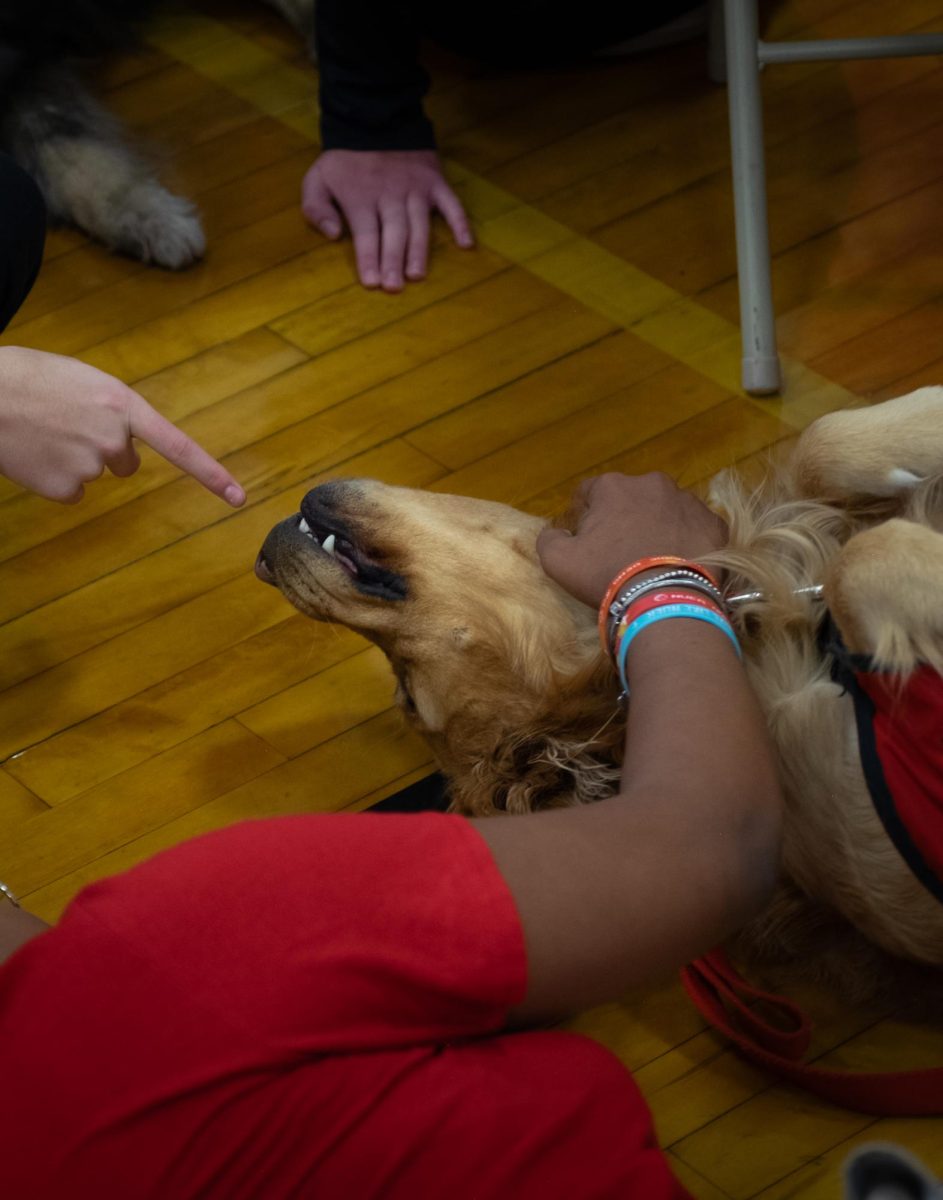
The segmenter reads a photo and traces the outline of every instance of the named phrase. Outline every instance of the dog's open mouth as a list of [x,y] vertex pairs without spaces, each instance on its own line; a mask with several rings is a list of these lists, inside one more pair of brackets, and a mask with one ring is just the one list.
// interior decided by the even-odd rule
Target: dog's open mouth
[[360,577],[362,570],[367,573],[372,565],[367,562],[362,555],[358,555],[357,549],[350,540],[324,528],[312,528],[302,514],[298,517],[298,530],[309,539],[325,553],[334,558],[336,562],[356,580]]
[[300,513],[283,521],[270,532],[255,563],[255,573],[263,581],[277,586],[281,585],[282,567],[291,561],[295,570],[299,566],[315,575],[328,566],[326,559],[345,573],[360,593],[387,600],[403,600],[407,594],[407,583],[403,576],[385,566],[363,548],[347,524],[337,517],[333,511],[324,511],[310,492],[303,500]]

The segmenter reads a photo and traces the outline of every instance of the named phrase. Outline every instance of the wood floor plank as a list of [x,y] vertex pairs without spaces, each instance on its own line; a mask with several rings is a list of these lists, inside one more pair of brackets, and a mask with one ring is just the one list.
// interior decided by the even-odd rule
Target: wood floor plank
[[[673,1146],[677,1154],[736,1197],[747,1197],[798,1171],[818,1147],[827,1148],[870,1128],[874,1118],[864,1114],[846,1112],[792,1089],[776,1086],[734,1106],[725,1114],[715,1109],[712,1120]],[[884,1020],[867,1027],[867,1017],[846,1008],[832,998],[819,996],[812,1004],[802,1003],[817,1015],[812,1057],[823,1065],[854,1071],[899,1069],[943,1062],[943,1031]],[[773,1108],[783,1109],[775,1129],[759,1133]],[[758,1137],[747,1153],[732,1150],[740,1137]],[[728,1144],[723,1166],[716,1161],[720,1146]],[[675,1108],[673,1119],[678,1121],[681,1109]],[[819,1057],[832,1044],[837,1048]],[[696,1092],[687,1089],[688,1099]]]
[[[828,288],[844,286],[847,295],[855,295],[859,288],[869,288],[868,280],[883,279],[885,270],[894,266],[904,255],[926,253],[932,257],[939,252],[940,232],[934,214],[943,194],[943,187],[936,182],[829,229],[810,241],[798,243],[776,257],[773,264],[774,292],[779,311],[786,313],[797,306],[812,302]],[[716,287],[702,292],[698,300],[712,309],[732,316],[736,303],[736,285],[734,279],[727,279]],[[883,293],[890,306],[901,305],[905,310],[920,299],[919,289],[912,296],[891,288],[890,281]],[[843,340],[839,326],[835,342]],[[901,347],[902,358],[907,350]]]
[[392,707],[394,679],[386,658],[377,647],[370,647],[240,713],[239,721],[290,759]]
[[791,354],[798,345],[809,360],[813,360],[883,325],[895,315],[910,313],[940,295],[940,281],[943,276],[943,246],[922,245],[885,264],[882,269],[880,282],[859,278],[823,287],[813,297],[781,314],[777,320],[777,330],[781,346]]
[[201,595],[208,593],[248,572],[268,531],[291,509],[286,497],[277,495],[188,536],[182,537],[3,625],[0,631],[0,687],[8,688],[31,676],[53,668],[90,648],[127,634]]
[[44,262],[51,261],[63,253],[67,253],[88,243],[86,236],[77,230],[63,226],[51,228],[47,233],[44,255]]
[[661,469],[687,488],[705,484],[715,473],[754,453],[761,458],[780,440],[792,435],[792,429],[782,423],[774,413],[766,414],[739,397],[732,397],[664,428],[652,436],[644,437],[621,453],[595,462],[529,498],[525,504],[529,510],[542,515],[551,515],[565,511],[578,483],[587,475],[615,471],[633,475]]
[[571,1031],[591,1036],[603,1044],[643,1081],[646,1070],[650,1071],[657,1066],[668,1052],[679,1045],[685,1046],[702,1034],[704,1023],[676,980],[639,989],[618,1002],[596,1007],[565,1022],[565,1027]]
[[[560,220],[570,220],[575,228],[589,230],[708,175],[729,167],[729,135],[725,91],[708,81],[702,69],[674,76],[671,91],[648,106],[645,121],[639,121],[635,110],[622,111],[519,157],[488,174],[495,182]],[[764,111],[767,150],[786,141],[815,143],[823,138],[819,128],[831,117],[832,125],[858,118],[857,104],[884,118],[888,129],[935,121],[934,108],[919,106],[924,93],[937,90],[940,74],[933,59],[888,60],[889,70],[862,72],[854,95],[844,76],[834,68],[820,69],[798,80],[787,71],[769,87],[774,71],[764,77]],[[843,152],[853,152],[858,142],[853,137],[842,144]]]
[[876,401],[894,398],[921,387],[930,386],[939,386],[943,376],[943,360],[939,358],[914,371],[907,369],[903,375],[897,376],[877,391],[873,398]]
[[[228,187],[231,205],[237,206],[240,202],[241,180],[250,178],[252,173],[277,163],[293,155],[305,154],[310,163],[313,159],[309,141],[274,118],[254,114],[253,120],[233,133],[224,132],[201,144],[189,146],[174,156],[173,178],[183,190],[198,196],[213,189]],[[297,177],[292,187],[282,195],[282,205],[294,203],[300,223],[301,217],[298,201],[302,171]]]
[[157,122],[158,114],[166,113],[171,119],[177,110],[205,100],[213,90],[213,84],[204,77],[191,70],[185,65],[170,59],[166,66],[141,78],[134,78],[109,90],[108,101],[110,110],[124,122],[141,127],[148,121]]
[[[112,285],[144,270],[143,265],[109,253],[99,244],[83,243],[50,259],[48,255],[32,292],[8,326],[8,331],[14,331],[53,311],[66,306],[87,294]],[[17,335],[8,332],[5,340],[14,344],[19,340]]]
[[280,754],[233,720],[221,724],[164,755],[149,759],[145,766],[122,773],[71,802],[55,807],[16,827],[13,837],[2,842],[3,859],[14,889],[26,895],[135,838],[178,817],[282,762]]
[[[141,818],[141,831],[131,841],[123,838],[119,848],[106,823],[75,822],[68,816],[74,806],[87,807],[87,798],[55,810],[49,816],[69,818],[61,822],[62,834],[53,844],[58,853],[42,872],[36,870],[28,855],[11,859],[11,879],[21,878],[28,882],[20,885],[33,911],[49,920],[57,917],[79,883],[123,870],[169,846],[240,820],[309,812],[337,811],[356,806],[428,765],[428,750],[415,734],[408,731],[397,713],[384,713],[300,757],[269,768],[264,774],[257,773],[264,759],[250,754],[247,764],[229,753],[229,723],[222,727],[212,743],[209,734],[195,742],[191,752],[196,764],[223,758],[236,776],[240,767],[253,778],[239,785],[216,773],[198,776],[229,790],[169,820],[170,800],[158,810],[166,823],[154,824],[157,812],[148,804],[149,818]],[[81,880],[68,870],[77,857],[66,838],[71,831],[87,845],[93,842],[103,851],[93,858],[86,854]],[[37,882],[56,870],[63,870],[62,884],[54,886]],[[139,785],[149,797],[159,780],[149,772]],[[174,754],[168,764],[171,779],[186,763]],[[255,746],[261,742],[243,729],[241,734]],[[103,810],[116,803],[102,795]],[[105,787],[120,788],[122,776]],[[109,840],[117,847],[108,850]]]
[[[599,60],[590,71],[563,68],[552,77],[552,88],[544,91],[548,81],[546,72],[537,72],[535,87],[523,104],[452,136],[445,148],[447,153],[476,172],[489,174],[502,164],[628,107],[644,106],[661,93],[667,93],[674,82],[665,72],[665,58],[656,54],[637,58],[630,73],[618,62]],[[704,54],[701,46],[679,47],[671,56],[673,75],[704,74]]]
[[666,1155],[667,1160],[674,1175],[696,1200],[730,1200],[727,1194],[675,1156],[672,1152],[668,1151]]
[[38,796],[15,778],[14,773],[4,767],[0,769],[0,837],[5,837],[14,826],[30,817],[44,812],[48,807]]
[[799,1168],[811,1157],[827,1151],[865,1129],[872,1123],[871,1118],[832,1106],[801,1093],[788,1093],[775,1089],[719,1117],[704,1132],[671,1147],[676,1155],[736,1200],[747,1200],[765,1187]]
[[96,94],[105,95],[110,91],[144,75],[163,69],[173,61],[155,49],[137,44],[126,48],[122,55],[106,57],[96,63],[92,78]]
[[[519,504],[569,478],[577,471],[587,472],[597,464],[680,424],[696,413],[710,410],[727,399],[718,387],[685,368],[673,366],[647,377],[598,402],[446,476],[435,485],[437,489]],[[702,452],[687,449],[686,456]]]
[[62,803],[194,737],[263,700],[290,688],[296,681],[321,672],[361,649],[362,643],[354,634],[316,624],[296,615],[239,642],[227,644],[223,650],[46,739],[4,764],[7,772],[43,798],[48,806]]
[[[193,310],[201,301],[210,307],[220,291],[245,279],[249,284],[280,263],[298,258],[300,217],[294,205],[246,229],[239,229],[219,240],[205,263],[197,270],[168,274],[157,271],[138,273],[19,326],[16,335],[27,346],[71,355],[158,320],[161,316],[186,306]],[[236,333],[264,322],[255,321]],[[89,361],[94,355],[83,355]]]
[[865,1144],[881,1143],[900,1146],[920,1158],[927,1167],[938,1175],[943,1175],[943,1156],[939,1135],[939,1122],[934,1120],[897,1120],[886,1119],[874,1121],[861,1133],[840,1143],[825,1154],[812,1160],[759,1194],[760,1200],[831,1200],[841,1195],[842,1181],[841,1167],[852,1150]]
[[[926,66],[913,83],[877,96],[871,104],[858,109],[842,87],[832,84],[839,97],[829,102],[836,115],[828,121],[822,97],[807,97],[801,88],[792,89],[786,118],[776,126],[783,136],[767,145],[771,229],[774,253],[818,230],[824,218],[838,223],[870,208],[891,190],[901,195],[917,184],[907,181],[938,177],[935,161],[920,150],[921,145],[936,136],[926,128],[939,123],[941,73]],[[697,136],[678,120],[680,106],[662,116],[670,135],[643,140],[637,133],[633,140],[641,148],[607,169],[587,164],[586,177],[574,183],[569,181],[538,197],[542,210],[579,231],[590,232],[624,220],[626,214],[638,214],[639,231],[632,247],[645,240],[643,230],[672,228],[657,206],[684,205],[686,212],[706,203],[719,216],[732,211],[727,183],[729,172],[729,138],[725,108],[715,96],[710,103],[696,104],[686,98],[698,124]],[[622,241],[609,246],[624,245],[631,261],[640,262]],[[691,283],[692,291],[704,286],[700,276]],[[611,141],[610,130],[602,130],[601,139]],[[900,159],[904,169],[894,169]],[[796,131],[784,136],[784,128]]]
[[638,381],[668,366],[671,359],[624,331],[603,336],[574,352],[547,363],[526,376],[448,412],[408,434],[409,442],[454,471],[567,415],[584,408],[619,390],[627,380]]
[[[203,79],[198,93],[165,113],[144,107],[130,123],[136,136],[144,141],[153,157],[159,162],[162,174],[169,170],[171,179],[177,181],[182,173],[181,163],[196,157],[195,151],[209,147],[223,139],[227,139],[231,150],[237,147],[241,150],[250,149],[253,140],[250,127],[260,119],[257,110],[250,104],[226,89],[213,86]],[[237,162],[239,156],[231,155]],[[233,177],[239,177],[234,169]]]
[[[83,360],[129,382],[173,365],[224,341],[255,328],[349,282],[349,269],[343,248],[323,244],[312,250],[296,254],[282,263],[190,303],[185,322],[173,315],[145,321],[82,352]],[[48,340],[55,343],[55,331],[49,331]],[[294,214],[300,230],[302,225],[300,215]]]
[[[209,249],[212,254],[219,238],[232,231],[249,226],[272,216],[297,200],[303,175],[311,164],[311,150],[306,146],[283,157],[281,153],[274,154],[271,161],[262,163],[238,178],[238,188],[230,179],[215,183],[207,190],[195,186],[192,193],[196,196],[207,234]],[[307,233],[305,224],[298,227]]]
[[464,253],[453,251],[443,239],[433,237],[434,254],[445,255],[447,263],[425,280],[421,288],[408,289],[396,297],[376,291],[366,291],[355,281],[342,289],[271,322],[270,327],[287,341],[314,357],[372,333],[401,320],[409,314],[432,306],[475,285],[509,271],[507,264],[489,252]]
[[873,392],[894,382],[900,376],[900,347],[902,337],[907,339],[908,370],[913,371],[938,361],[940,356],[940,331],[943,314],[943,286],[936,295],[929,301],[880,324],[855,337],[847,339],[815,360],[816,368],[830,375],[838,375],[851,387],[864,392]]
[[314,139],[317,135],[316,83],[311,68],[291,65],[270,52],[266,47],[219,22],[191,11],[186,14],[165,14],[147,30],[147,41],[184,62],[202,77],[227,87],[266,114],[285,118],[288,113],[299,114],[291,120],[304,135]]
[[177,422],[196,411],[216,403],[283,372],[306,360],[306,355],[272,331],[263,327],[251,330],[230,341],[217,344],[200,354],[136,382],[134,387],[168,419]]
[[346,380],[347,395],[396,377],[493,332],[505,325],[544,308],[561,298],[552,288],[522,272],[512,272],[491,253],[469,256],[454,250],[451,261],[459,270],[441,290],[431,289],[428,304],[413,293],[393,297],[350,287],[337,295],[339,314],[335,325],[331,297],[305,306],[270,325],[281,336],[316,359],[323,384],[330,387],[331,398],[342,399],[341,384]]
[[257,45],[291,64],[307,53],[301,34],[270,6],[251,0],[244,2],[229,0],[199,0],[195,7],[200,14],[218,22],[250,39]]
[[[655,275],[683,294],[696,294],[735,274],[735,252],[727,215],[732,212],[732,190],[726,170],[709,177],[680,192],[675,192],[640,212],[615,221],[594,235],[604,247]],[[925,148],[938,142],[938,132],[933,128],[914,136],[913,145],[897,145],[882,158],[895,161],[895,167],[872,177],[872,187],[867,188],[857,161],[831,172],[824,181],[817,172],[774,175],[770,188],[771,221],[770,236],[774,255],[792,246],[805,244],[811,239],[922,187],[938,188],[941,169]],[[811,147],[806,149],[804,162],[812,157]]]
[[0,693],[0,759],[14,754],[216,653],[224,647],[280,622],[284,617],[283,601],[247,574],[229,582],[138,627],[55,666],[42,668],[45,645],[34,648],[34,662],[38,672],[17,686]]

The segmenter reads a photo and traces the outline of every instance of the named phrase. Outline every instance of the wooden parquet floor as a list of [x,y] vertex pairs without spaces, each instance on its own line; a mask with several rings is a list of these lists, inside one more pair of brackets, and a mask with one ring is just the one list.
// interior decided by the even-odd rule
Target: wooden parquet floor
[[[351,634],[305,621],[250,571],[263,535],[316,482],[341,473],[491,497],[546,513],[562,505],[579,478],[604,469],[668,471],[692,486],[735,461],[753,466],[820,412],[943,381],[943,72],[935,58],[774,68],[764,77],[775,289],[789,384],[781,400],[757,401],[741,394],[725,92],[707,82],[703,43],[558,71],[493,73],[440,55],[430,105],[452,176],[477,224],[479,249],[460,252],[438,231],[430,279],[397,297],[367,293],[353,282],[350,243],[328,244],[301,220],[299,182],[316,149],[315,75],[296,36],[254,0],[196,0],[160,16],[140,50],[109,65],[99,81],[111,107],[154,149],[166,179],[200,203],[210,243],[204,263],[175,276],[111,255],[68,229],[51,234],[41,280],[4,341],[72,354],[122,377],[229,465],[250,496],[236,514],[150,453],[133,480],[102,479],[79,507],[57,507],[0,481],[0,857],[3,875],[37,913],[54,919],[80,886],[187,837],[249,815],[361,808],[427,773],[430,755],[390,711],[392,684],[380,655]],[[943,1173],[943,1121],[873,1121],[775,1085],[722,1047],[672,984],[586,1015],[573,1024],[609,1044],[637,1074],[681,1178],[701,1200],[836,1200],[842,1158],[861,1140],[901,1140]],[[943,27],[943,0],[783,0],[769,16],[776,36],[848,36]],[[943,1063],[940,1034],[840,1009],[818,996],[816,1052],[851,1066]]]

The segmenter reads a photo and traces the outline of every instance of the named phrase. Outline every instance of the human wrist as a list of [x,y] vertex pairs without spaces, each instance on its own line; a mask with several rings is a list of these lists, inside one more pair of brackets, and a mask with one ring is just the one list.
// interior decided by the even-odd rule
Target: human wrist
[[610,585],[600,607],[598,626],[603,648],[614,664],[622,687],[622,699],[629,696],[628,669],[630,651],[637,640],[648,640],[659,626],[682,621],[687,625],[704,626],[724,636],[739,658],[741,652],[738,640],[729,619],[721,590],[714,576],[700,564],[673,556],[660,556],[650,559],[638,560],[620,571]]

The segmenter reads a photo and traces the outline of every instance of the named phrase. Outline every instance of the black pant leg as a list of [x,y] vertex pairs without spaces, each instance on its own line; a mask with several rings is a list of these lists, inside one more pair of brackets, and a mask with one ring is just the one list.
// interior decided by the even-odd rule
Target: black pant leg
[[46,210],[40,191],[31,177],[9,156],[0,153],[0,331],[8,324],[30,291],[42,262],[46,225]]

